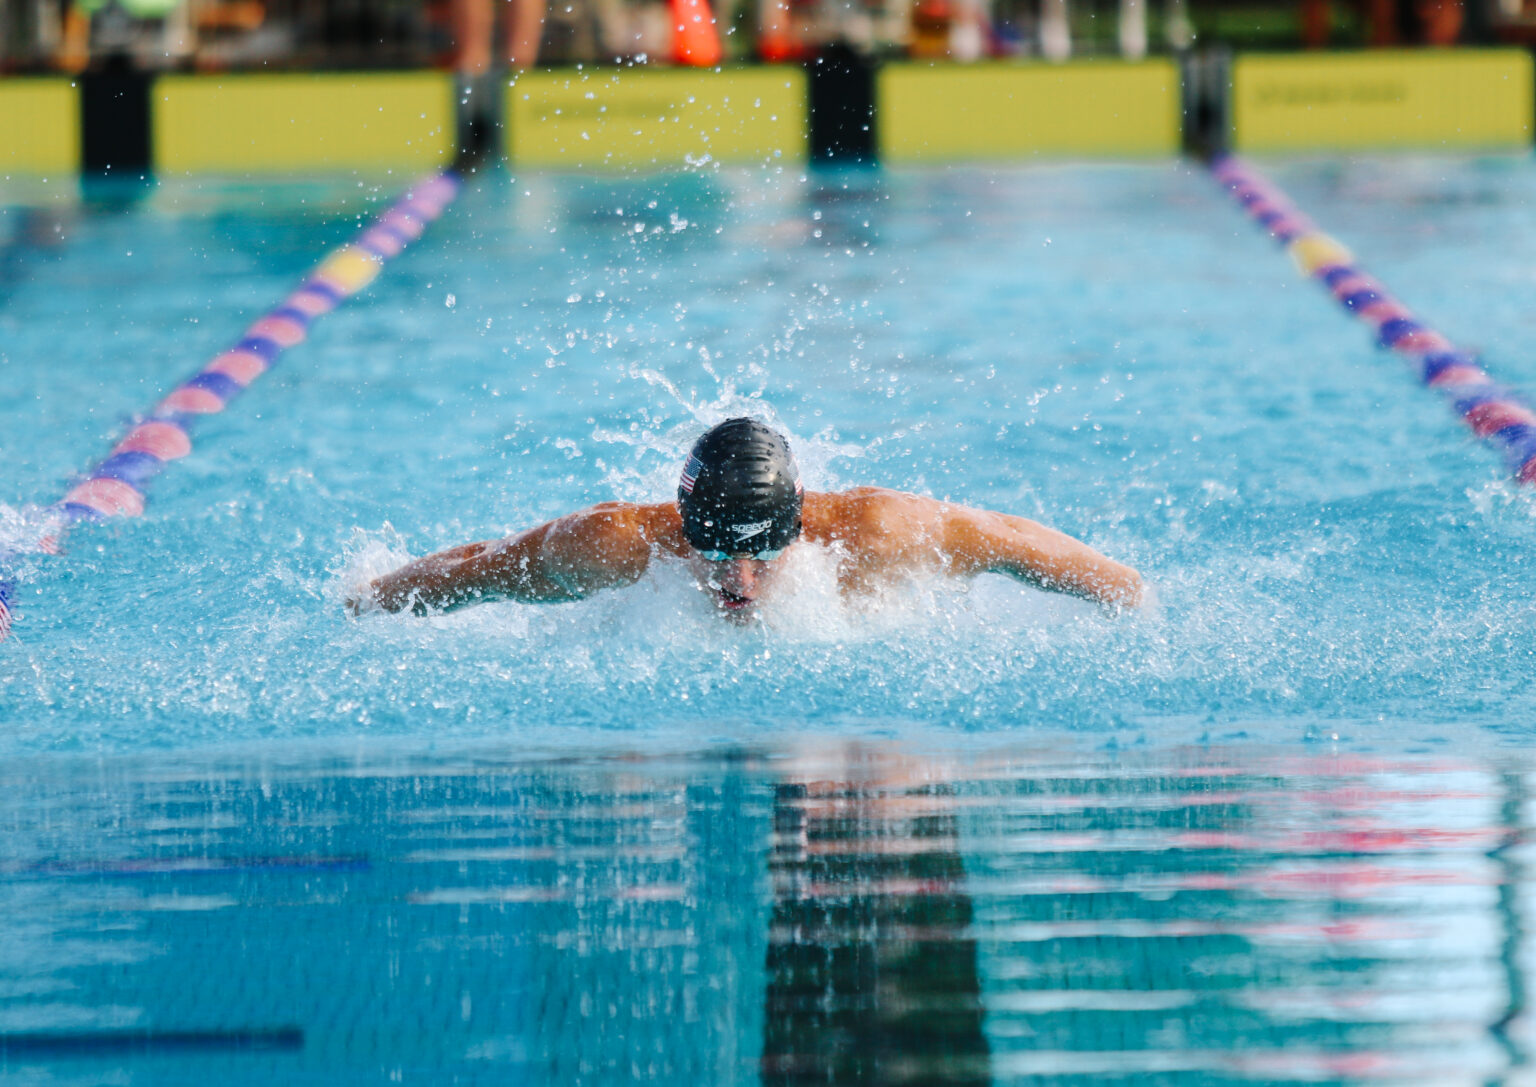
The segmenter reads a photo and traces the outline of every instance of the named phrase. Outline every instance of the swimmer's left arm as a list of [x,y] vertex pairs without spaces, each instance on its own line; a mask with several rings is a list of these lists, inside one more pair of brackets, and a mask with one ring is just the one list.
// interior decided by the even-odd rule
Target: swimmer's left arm
[[347,601],[347,610],[355,616],[375,605],[394,613],[408,608],[420,616],[434,610],[450,610],[468,604],[502,599],[553,600],[573,598],[554,580],[541,576],[537,564],[531,561],[550,526],[546,525],[506,538],[462,545],[423,557],[373,581]]
[[1078,596],[1106,605],[1131,608],[1141,605],[1144,593],[1143,579],[1135,569],[1106,557],[1081,541],[1022,517],[960,507],[947,507],[941,512],[943,548],[956,574],[991,572],[1006,574],[1050,590]]
[[347,601],[347,609],[356,616],[374,603],[392,613],[408,608],[421,615],[433,610],[449,610],[467,604],[507,599],[528,603],[578,600],[602,589],[632,583],[646,571],[650,553],[645,510],[623,503],[605,503],[565,516],[507,538],[464,545],[427,556],[373,581],[360,595]]

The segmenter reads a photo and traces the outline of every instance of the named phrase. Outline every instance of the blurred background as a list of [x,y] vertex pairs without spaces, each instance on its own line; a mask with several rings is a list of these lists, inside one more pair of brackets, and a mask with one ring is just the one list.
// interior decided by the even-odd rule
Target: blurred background
[[[0,71],[16,74],[81,71],[115,57],[147,70],[223,71],[325,68],[442,68],[477,74],[490,66],[673,61],[671,6],[663,0],[5,0],[0,7]],[[1536,0],[761,0],[759,0],[722,0],[712,14],[720,30],[721,60],[793,62],[835,42],[873,57],[943,58],[963,63],[1001,57],[1140,56],[1222,45],[1237,49],[1344,48],[1536,42]]]

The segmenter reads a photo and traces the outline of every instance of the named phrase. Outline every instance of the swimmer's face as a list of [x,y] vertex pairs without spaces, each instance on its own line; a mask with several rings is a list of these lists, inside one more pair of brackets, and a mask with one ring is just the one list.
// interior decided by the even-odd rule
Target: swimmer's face
[[783,565],[782,558],[763,559],[748,555],[717,557],[716,553],[703,553],[691,549],[689,556],[689,566],[702,587],[709,592],[717,608],[724,614],[737,621],[746,621],[754,611],[759,600],[776,579]]

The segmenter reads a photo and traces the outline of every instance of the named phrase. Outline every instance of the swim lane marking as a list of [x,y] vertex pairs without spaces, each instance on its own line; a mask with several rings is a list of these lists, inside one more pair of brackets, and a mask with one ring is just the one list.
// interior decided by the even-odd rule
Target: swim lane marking
[[1477,435],[1498,447],[1516,481],[1536,484],[1536,408],[1518,392],[1493,380],[1471,352],[1458,349],[1443,335],[1422,323],[1378,281],[1360,270],[1352,253],[1298,210],[1285,193],[1237,155],[1221,155],[1209,164],[1214,175],[1256,221],[1284,247],[1302,272],[1321,283],[1348,312],[1375,329],[1378,345],[1391,349],[1411,367],[1423,384],[1441,393]]
[[191,431],[197,417],[222,412],[231,400],[276,363],[283,352],[305,340],[311,322],[372,283],[387,262],[420,236],[427,225],[439,217],[457,194],[461,183],[456,173],[450,169],[423,180],[390,205],[351,242],[331,252],[291,295],[248,327],[240,339],[165,397],[57,502],[47,508],[43,531],[31,544],[0,555],[0,641],[9,636],[16,582],[4,571],[18,553],[60,554],[66,533],[75,523],[141,515],[144,509],[146,484],[170,462],[187,456],[192,450]]

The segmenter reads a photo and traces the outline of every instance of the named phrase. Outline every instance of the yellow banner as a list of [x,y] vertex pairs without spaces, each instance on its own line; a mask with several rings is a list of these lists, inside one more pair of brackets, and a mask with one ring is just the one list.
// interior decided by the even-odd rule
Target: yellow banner
[[880,158],[887,162],[1019,159],[1034,156],[1142,156],[1175,154],[1181,141],[1178,67],[1166,59],[1141,62],[1081,61],[1068,63],[892,64],[879,71],[877,129]]
[[772,67],[751,69],[693,70],[602,69],[524,73],[507,89],[509,158],[517,165],[564,168],[674,168],[722,163],[803,162],[807,155],[805,74],[798,68]]
[[66,78],[15,78],[0,80],[0,171],[40,175],[77,172],[80,166],[79,90]]
[[428,72],[161,77],[152,87],[153,159],[159,171],[283,172],[322,169],[424,168],[447,161],[454,151],[455,131],[452,79],[447,74]]
[[1533,89],[1532,57],[1521,49],[1401,51],[1338,54],[1246,55],[1234,59],[1232,71],[1232,113],[1234,146],[1241,151],[1364,150],[1386,148],[1528,148],[1532,141]]

